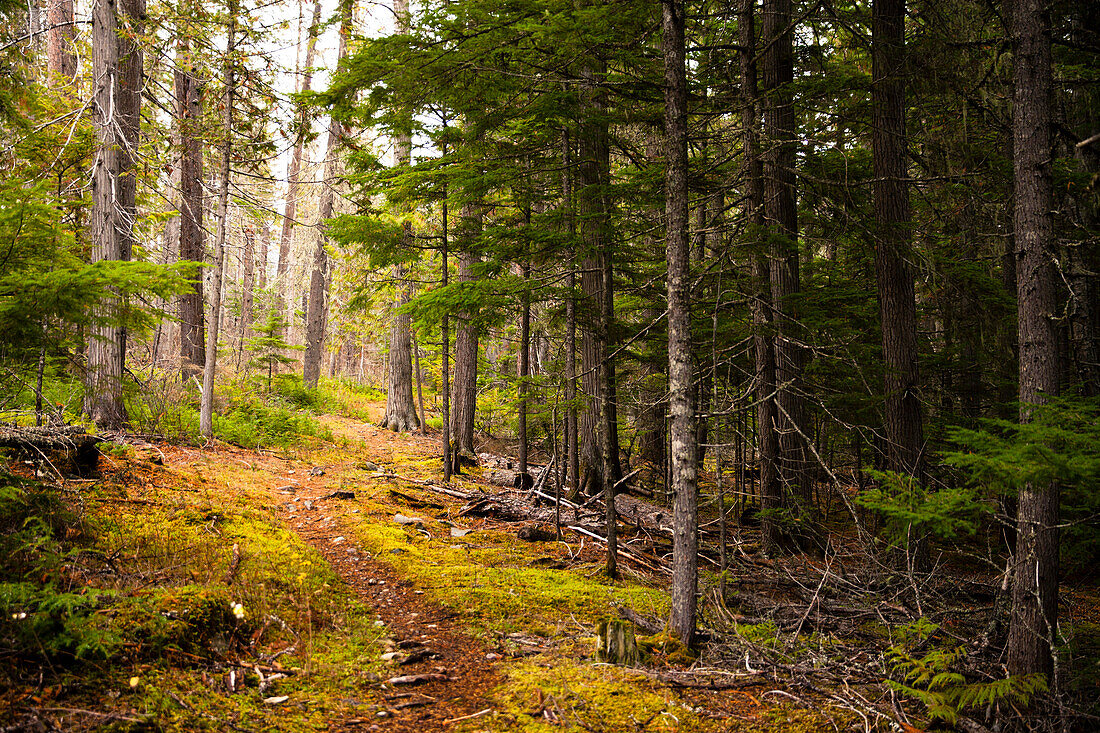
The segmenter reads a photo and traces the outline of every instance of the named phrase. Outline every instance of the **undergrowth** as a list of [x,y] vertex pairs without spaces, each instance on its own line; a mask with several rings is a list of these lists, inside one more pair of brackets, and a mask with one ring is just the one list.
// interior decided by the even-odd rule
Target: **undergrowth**
[[[391,564],[434,595],[438,602],[458,609],[483,631],[499,633],[524,632],[550,637],[557,629],[578,624],[590,628],[621,604],[660,618],[667,613],[669,600],[666,590],[628,580],[608,583],[599,572],[599,566],[571,562],[570,550],[562,544],[523,542],[510,532],[480,530],[454,538],[450,522],[430,519],[422,510],[417,516],[425,520],[417,525],[400,525],[394,522],[392,508],[376,502],[364,503],[364,512],[344,515],[353,524],[363,547]],[[402,492],[416,491],[403,485]]]
[[[240,723],[284,730],[314,729],[334,715],[351,716],[356,706],[341,696],[381,667],[378,641],[384,630],[321,558],[293,534],[281,528],[263,504],[244,502],[217,482],[183,481],[169,470],[119,457],[108,480],[79,492],[0,473],[0,657],[10,661],[0,669],[0,689],[37,689],[33,703],[56,708],[120,710],[121,722],[139,726],[155,720],[158,730],[217,730]],[[28,702],[0,714],[30,721],[35,713]],[[270,696],[287,696],[285,705],[264,703]]]

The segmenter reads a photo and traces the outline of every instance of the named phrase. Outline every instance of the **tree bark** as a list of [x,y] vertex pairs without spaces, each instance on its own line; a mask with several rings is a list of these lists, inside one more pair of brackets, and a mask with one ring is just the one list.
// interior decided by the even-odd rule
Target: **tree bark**
[[664,60],[664,100],[665,104],[667,261],[669,376],[672,454],[672,489],[674,494],[673,557],[670,630],[688,647],[694,642],[697,586],[697,437],[693,407],[693,366],[691,337],[690,258],[688,232],[688,214],[687,85],[686,80],[683,0],[662,0],[662,49]]
[[[455,349],[454,377],[452,396],[451,434],[454,447],[453,457],[455,472],[459,471],[461,461],[476,461],[474,450],[474,427],[476,408],[479,340],[479,329],[474,319],[476,313],[459,313]],[[476,204],[468,203],[463,206],[460,216],[457,235],[459,249],[458,283],[473,282],[476,278],[473,269],[479,259],[471,249],[473,240],[478,236],[481,225],[481,210]]]
[[[344,134],[343,124],[334,116],[330,116],[324,170],[324,181],[318,211],[318,230],[311,271],[309,297],[306,316],[306,347],[303,360],[303,383],[308,390],[317,387],[327,318],[327,288],[330,264],[326,248],[329,239],[325,233],[325,222],[333,216],[334,204],[334,185],[339,164],[337,149]],[[351,31],[351,8],[349,0],[345,0],[341,4],[342,17],[336,66],[345,58],[347,51],[347,38]]]
[[[179,28],[174,76],[177,123],[179,132],[180,204],[178,255],[180,260],[202,262],[205,258],[205,233],[203,223],[203,152],[199,137],[202,124],[201,98],[204,84],[199,80],[186,29]],[[202,270],[196,270],[193,283],[186,292],[179,296],[181,380],[186,381],[198,373],[205,363],[205,335],[203,277]]]
[[208,346],[203,373],[203,387],[200,406],[200,433],[207,438],[213,438],[213,395],[217,362],[217,347],[220,329],[224,264],[224,253],[228,227],[229,184],[231,171],[233,124],[233,108],[235,92],[235,68],[232,60],[236,43],[236,0],[230,0],[226,53],[224,57],[223,74],[225,85],[223,119],[223,133],[217,216],[218,220],[215,241],[211,288],[210,314],[208,320]]
[[[604,62],[593,62],[593,67],[581,72],[582,112],[578,174],[577,211],[584,254],[581,279],[582,297],[578,314],[582,324],[582,388],[588,404],[583,417],[581,450],[582,492],[594,495],[621,478],[615,397],[615,368],[610,345],[613,328],[613,258],[609,227],[609,206],[607,188],[610,182],[610,156],[607,121],[603,117],[606,106],[606,92],[599,87],[606,68]],[[605,474],[605,459],[611,471]]]
[[65,82],[72,80],[76,73],[76,60],[72,50],[75,33],[73,0],[48,0],[47,20],[49,27],[47,34],[47,71],[49,75],[58,77]]
[[[297,214],[296,210],[302,159],[304,152],[305,141],[309,134],[311,123],[311,117],[308,109],[303,105],[298,111],[298,129],[296,133],[296,142],[288,168],[286,197],[280,235],[276,277],[285,287],[289,269],[290,251],[293,230]],[[307,92],[311,89],[313,65],[317,40],[322,18],[321,0],[315,0],[312,21],[309,27],[304,64],[298,71],[301,75],[301,82],[298,92]],[[289,301],[285,299],[282,305],[284,313],[289,306]]]
[[576,295],[576,249],[574,244],[576,232],[575,203],[574,196],[573,147],[567,130],[564,130],[562,140],[563,162],[562,195],[567,230],[570,242],[567,255],[568,278],[567,282],[568,292],[566,304],[565,387],[567,405],[565,422],[566,456],[570,501],[577,501],[581,492],[579,470],[579,456],[576,363],[576,334],[577,330]]
[[913,475],[920,481],[923,434],[919,386],[914,278],[910,262],[910,211],[907,175],[907,143],[905,119],[905,51],[904,40],[905,0],[874,0],[872,12],[873,76],[872,81],[872,134],[874,174],[873,195],[875,214],[875,265],[885,367],[885,424],[888,447],[887,464],[890,470]]
[[758,112],[755,25],[755,0],[742,0],[740,24],[741,68],[743,103],[743,154],[746,170],[746,207],[749,213],[750,250],[752,259],[752,280],[754,291],[752,302],[756,423],[760,500],[763,517],[761,522],[764,548],[767,553],[774,554],[779,545],[779,530],[772,513],[780,507],[782,495],[778,474],[778,436],[776,430],[777,411],[775,402],[776,376],[772,304],[770,288],[771,265],[761,240],[765,225],[763,169],[757,132]]
[[[413,431],[419,427],[413,396],[411,315],[401,310],[410,300],[410,287],[405,280],[406,270],[402,264],[394,267],[394,280],[397,286],[397,293],[391,333],[386,408],[381,426],[395,432]],[[406,237],[411,236],[406,225]]]
[[793,78],[793,32],[790,0],[763,0],[763,29],[764,37],[763,68],[764,128],[767,146],[764,156],[764,214],[771,240],[770,267],[773,324],[776,335],[775,344],[777,420],[779,443],[779,475],[786,489],[797,491],[805,506],[810,504],[811,487],[808,481],[806,447],[799,431],[804,432],[804,400],[802,394],[802,374],[805,358],[799,339],[801,332],[797,299],[800,289],[795,170],[796,134],[792,86]]
[[[1054,256],[1052,151],[1051,138],[1051,24],[1049,4],[1040,0],[1015,0],[1014,109],[1014,171],[1015,193],[1014,228],[1016,247],[1018,317],[1020,421],[1029,421],[1034,407],[1059,394],[1059,372],[1056,288]],[[1058,594],[1059,490],[1056,484],[1030,484],[1021,489],[1018,504],[1017,539],[1012,592],[1012,612],[1007,651],[1009,674],[1045,673],[1049,678],[1055,672],[1051,647],[1056,638]]]
[[[531,310],[529,285],[530,265],[526,253],[520,268],[523,285],[520,326],[520,341],[517,359],[517,400],[518,404],[517,431],[519,442],[518,460],[519,464],[519,474],[525,478],[528,474],[528,429],[527,425],[528,409],[528,381],[530,374],[530,361],[531,345],[530,330]],[[530,229],[530,207],[526,210],[527,228]]]
[[[91,225],[93,260],[129,260],[132,247],[135,181],[132,168],[139,142],[137,125],[142,79],[142,52],[133,40],[144,18],[144,6],[141,0],[127,0],[118,8],[113,0],[97,0],[92,7],[93,39],[93,118],[96,132],[97,146],[93,169],[93,205]],[[84,405],[85,412],[101,428],[120,429],[127,419],[122,390],[126,343],[126,329],[117,325],[94,329],[87,347],[87,378]],[[110,301],[104,307],[120,316],[120,303]],[[126,34],[120,38],[119,9]]]

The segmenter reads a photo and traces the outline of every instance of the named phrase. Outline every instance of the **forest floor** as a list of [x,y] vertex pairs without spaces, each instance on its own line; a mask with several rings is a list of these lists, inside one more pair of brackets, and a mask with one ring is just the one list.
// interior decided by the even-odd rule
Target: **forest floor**
[[[358,419],[323,416],[331,437],[292,451],[251,451],[221,444],[204,450],[138,441],[102,457],[99,478],[67,481],[63,487],[70,509],[58,562],[44,571],[40,582],[63,586],[65,601],[35,601],[15,584],[0,594],[8,613],[0,623],[0,638],[30,634],[43,654],[2,673],[0,730],[71,730],[704,731],[920,730],[927,726],[927,684],[907,696],[883,683],[899,673],[887,660],[891,648],[930,672],[966,673],[954,687],[992,684],[997,675],[996,573],[955,558],[918,582],[888,568],[857,566],[843,547],[855,539],[837,532],[823,553],[771,560],[757,553],[755,530],[731,527],[727,598],[718,601],[718,577],[704,561],[701,612],[704,639],[698,654],[689,654],[660,631],[670,603],[661,559],[668,547],[639,521],[623,535],[631,553],[619,562],[623,577],[612,581],[603,574],[605,549],[589,535],[520,532],[536,525],[546,530],[545,513],[518,511],[528,497],[488,483],[478,468],[442,486],[438,436],[390,433]],[[1095,587],[1067,588],[1064,613],[1077,630],[1078,684],[1096,685],[1099,641]],[[595,662],[593,637],[600,621],[625,615],[635,619],[647,657],[630,668]],[[968,730],[982,730],[989,707],[1014,703],[1010,695],[990,693],[981,709],[948,712]],[[994,662],[982,678],[951,649]],[[19,602],[37,610],[35,626],[19,612]]]

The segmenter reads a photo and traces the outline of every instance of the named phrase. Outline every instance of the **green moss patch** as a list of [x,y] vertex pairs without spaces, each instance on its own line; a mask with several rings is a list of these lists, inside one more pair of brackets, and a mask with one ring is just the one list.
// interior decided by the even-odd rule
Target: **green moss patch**
[[499,707],[490,728],[497,731],[542,731],[585,730],[611,733],[621,731],[714,731],[723,729],[719,721],[706,718],[675,697],[669,689],[655,685],[642,674],[613,666],[578,663],[565,659],[556,659],[551,663],[526,663],[509,670],[506,683],[495,691],[494,700]]
[[628,581],[608,582],[600,576],[598,567],[582,566],[569,570],[545,567],[547,552],[554,553],[555,563],[569,556],[563,547],[534,545],[517,540],[513,534],[482,529],[460,538],[451,538],[449,527],[425,517],[420,527],[395,524],[390,513],[376,505],[366,504],[370,509],[362,514],[344,517],[355,524],[356,535],[365,548],[431,592],[437,601],[458,610],[475,625],[487,630],[507,633],[521,631],[539,633],[566,624],[575,627],[576,622],[593,627],[600,618],[614,613],[615,607],[625,605],[651,615],[666,615],[669,603],[667,591]]

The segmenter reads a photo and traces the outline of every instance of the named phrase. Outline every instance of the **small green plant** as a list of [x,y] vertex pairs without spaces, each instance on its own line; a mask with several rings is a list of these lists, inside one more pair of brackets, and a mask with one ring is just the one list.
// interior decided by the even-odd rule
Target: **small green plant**
[[292,364],[295,360],[282,354],[287,350],[304,348],[289,345],[283,337],[287,324],[286,320],[278,310],[273,309],[262,324],[254,326],[256,335],[246,341],[249,350],[253,355],[248,364],[264,369],[266,373],[267,392],[271,392],[273,376],[276,366]]
[[903,680],[885,680],[889,687],[925,705],[929,718],[954,724],[962,710],[982,707],[1005,700],[1026,705],[1032,696],[1047,691],[1047,682],[1044,675],[1038,674],[1016,676],[984,682],[969,682],[957,667],[966,657],[965,646],[935,647],[923,653],[917,651],[918,647],[931,640],[939,629],[938,625],[923,617],[894,631],[893,636],[899,641],[886,652],[886,659]]

